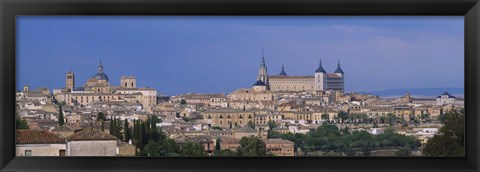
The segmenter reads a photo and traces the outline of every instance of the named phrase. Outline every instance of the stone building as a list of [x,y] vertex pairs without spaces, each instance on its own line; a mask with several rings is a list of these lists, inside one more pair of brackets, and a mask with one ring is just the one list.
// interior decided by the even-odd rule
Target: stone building
[[16,130],[16,156],[65,156],[66,148],[66,144],[65,139],[48,131],[38,130]]
[[279,75],[273,75],[269,76],[269,83],[268,87],[271,91],[278,92],[293,91],[291,92],[308,91],[318,91],[335,90],[344,91],[344,73],[340,66],[339,62],[337,68],[334,73],[327,73],[323,67],[320,60],[319,66],[315,72],[313,76],[290,76],[286,74],[283,64],[282,66],[282,70]]
[[237,110],[230,108],[218,108],[216,109],[208,110],[202,113],[204,121],[212,126],[217,126],[228,129],[237,126],[244,126],[248,124],[249,122],[254,123],[254,118],[257,111],[251,110],[247,110],[245,111],[241,110]]
[[81,130],[68,137],[67,138],[67,156],[117,156],[117,138],[114,136],[93,128],[89,127]]
[[275,156],[294,156],[294,143],[288,140],[278,139],[266,139],[262,141],[264,141],[266,145],[266,149],[267,153],[271,153]]
[[92,103],[99,102],[119,101],[121,102],[140,103],[146,111],[153,112],[153,107],[155,107],[157,103],[157,91],[154,89],[146,87],[141,88],[137,88],[136,83],[136,78],[133,76],[124,76],[120,78],[120,86],[114,86],[110,85],[108,76],[104,71],[103,65],[100,61],[97,73],[87,80],[83,86],[75,87],[75,79],[73,71],[69,70],[66,75],[66,84],[65,88],[54,89],[53,93],[56,100],[64,103],[69,106],[81,105],[85,106]]

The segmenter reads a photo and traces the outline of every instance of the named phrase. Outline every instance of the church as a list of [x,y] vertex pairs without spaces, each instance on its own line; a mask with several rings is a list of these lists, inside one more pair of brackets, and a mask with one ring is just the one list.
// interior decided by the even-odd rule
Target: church
[[147,112],[152,112],[152,108],[157,105],[157,90],[148,87],[136,88],[136,78],[133,76],[122,76],[120,79],[120,86],[112,86],[108,76],[104,71],[104,67],[100,60],[97,72],[82,85],[76,87],[75,80],[75,74],[71,69],[67,72],[66,77],[65,87],[56,89],[53,90],[53,94],[56,100],[70,106],[79,105],[85,106],[97,102],[119,102],[140,103]]
[[265,58],[262,56],[261,64],[260,65],[256,85],[260,82],[266,85],[266,89],[275,92],[288,92],[311,91],[325,91],[327,90],[344,91],[344,72],[340,66],[340,62],[338,62],[336,70],[332,73],[327,73],[323,67],[321,60],[317,69],[315,70],[314,75],[304,76],[289,76],[285,71],[283,64],[282,65],[281,72],[277,75],[268,75],[267,67],[265,62]]

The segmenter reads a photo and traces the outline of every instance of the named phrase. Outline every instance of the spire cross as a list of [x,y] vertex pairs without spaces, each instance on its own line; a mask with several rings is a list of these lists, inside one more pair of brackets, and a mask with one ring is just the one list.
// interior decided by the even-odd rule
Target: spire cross
[[261,65],[263,66],[267,65],[265,64],[264,53],[264,49],[262,49],[262,58]]

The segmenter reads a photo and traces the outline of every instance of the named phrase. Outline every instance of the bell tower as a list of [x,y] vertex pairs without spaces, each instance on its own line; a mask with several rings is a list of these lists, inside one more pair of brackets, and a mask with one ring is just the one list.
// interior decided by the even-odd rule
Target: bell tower
[[66,86],[65,86],[69,91],[73,91],[73,90],[75,86],[74,77],[75,77],[73,72],[72,72],[71,68],[70,68],[66,75]]

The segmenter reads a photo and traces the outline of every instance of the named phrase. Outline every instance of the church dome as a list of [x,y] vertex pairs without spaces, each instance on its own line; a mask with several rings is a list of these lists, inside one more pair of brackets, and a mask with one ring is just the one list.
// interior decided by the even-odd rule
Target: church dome
[[94,76],[95,79],[100,80],[104,80],[108,81],[109,80],[107,75],[104,73],[96,73]]
[[108,81],[108,76],[104,73],[103,69],[103,65],[102,65],[101,61],[100,61],[98,69],[98,72],[92,77],[95,79],[100,80],[104,80]]

